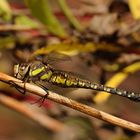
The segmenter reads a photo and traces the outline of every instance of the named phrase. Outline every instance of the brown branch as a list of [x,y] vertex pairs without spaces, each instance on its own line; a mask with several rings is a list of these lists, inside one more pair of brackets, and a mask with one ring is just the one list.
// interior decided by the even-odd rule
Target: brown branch
[[6,96],[1,93],[0,96],[0,103],[7,107],[12,109],[25,116],[38,123],[42,126],[53,131],[60,131],[63,127],[64,126],[63,123],[60,122],[54,119],[49,117],[46,115],[42,114],[27,107],[25,104],[18,101],[10,97]]
[[[111,115],[88,106],[77,102],[73,100],[67,98],[57,94],[49,91],[49,96],[48,94],[47,98],[61,104],[79,111],[96,118],[100,119],[115,125],[118,126],[131,130],[136,132],[140,132],[140,125],[127,121]],[[45,94],[46,96],[46,92],[44,90],[37,86],[27,83],[26,84],[26,90],[35,94],[39,96],[44,97]],[[24,87],[24,83],[21,82],[21,81],[14,78],[5,74],[0,72],[0,80],[4,82],[8,83],[9,79],[10,80],[17,82],[17,85],[21,86],[19,87]]]
[[20,31],[29,30],[36,29],[36,30],[40,29],[44,29],[46,28],[40,25],[39,27],[30,27],[22,25],[0,25],[0,31],[10,31],[8,30],[16,31]]

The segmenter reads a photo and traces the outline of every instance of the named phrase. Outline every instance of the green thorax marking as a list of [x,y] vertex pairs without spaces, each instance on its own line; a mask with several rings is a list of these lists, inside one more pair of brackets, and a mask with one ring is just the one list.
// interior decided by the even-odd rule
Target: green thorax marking
[[40,73],[45,70],[45,67],[43,66],[40,68],[36,68],[38,69],[32,70],[30,72],[30,76],[35,76],[39,74]]

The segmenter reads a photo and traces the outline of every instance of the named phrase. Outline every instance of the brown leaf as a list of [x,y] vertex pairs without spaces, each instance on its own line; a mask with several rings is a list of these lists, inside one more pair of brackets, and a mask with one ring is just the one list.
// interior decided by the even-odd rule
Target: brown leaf
[[100,15],[94,16],[92,20],[91,19],[90,28],[91,30],[100,35],[110,35],[114,33],[116,30],[117,32],[118,27],[117,16],[117,14],[109,14],[107,15]]

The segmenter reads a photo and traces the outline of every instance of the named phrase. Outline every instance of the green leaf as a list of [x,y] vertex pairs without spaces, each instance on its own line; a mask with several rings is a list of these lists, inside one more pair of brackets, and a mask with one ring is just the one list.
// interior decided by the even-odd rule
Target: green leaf
[[33,55],[35,56],[38,55],[46,54],[46,55],[50,53],[55,52],[63,54],[70,56],[73,56],[83,52],[91,52],[96,50],[95,45],[91,43],[84,44],[76,43],[61,43],[57,44],[51,44],[47,46],[42,48],[35,51]]
[[82,44],[77,42],[69,42],[71,43],[61,42],[63,43],[55,44],[51,44],[47,46],[37,50],[33,53],[33,56],[46,54],[46,55],[52,52],[55,52],[63,54],[70,56],[73,56],[78,54],[81,53],[94,52],[98,50],[103,50],[111,52],[117,52],[121,51],[121,49],[116,47],[115,46],[111,44],[107,44],[101,43],[97,44],[92,42],[87,42],[86,44]]
[[37,22],[35,22],[31,19],[28,17],[24,15],[20,15],[16,17],[15,20],[16,25],[21,25],[26,26],[32,28],[37,28],[39,25],[38,26]]
[[8,0],[0,0],[0,15],[4,20],[9,21],[10,20],[12,16],[12,12],[8,2],[6,1]]
[[66,0],[58,0],[59,4],[65,15],[73,26],[78,30],[81,31],[83,30],[83,27],[82,26],[78,21],[73,15],[71,11],[68,7],[65,1]]
[[15,43],[15,38],[13,36],[9,36],[7,37],[0,37],[0,51],[4,49],[12,49],[14,47]]
[[45,25],[46,25],[48,30],[52,33],[61,37],[66,37],[67,35],[65,31],[62,27],[59,22],[53,14],[49,4],[48,0],[25,0],[26,3],[30,9],[33,15]]

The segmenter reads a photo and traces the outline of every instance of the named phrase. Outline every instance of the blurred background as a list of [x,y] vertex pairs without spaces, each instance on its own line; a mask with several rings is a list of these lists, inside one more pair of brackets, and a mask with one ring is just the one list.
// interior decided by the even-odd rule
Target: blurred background
[[[35,57],[40,56],[44,57],[49,56],[50,60],[54,68],[75,73],[93,82],[119,88],[129,91],[140,93],[140,7],[140,0],[85,0],[30,0],[0,0],[0,71],[12,76],[13,76],[13,67],[15,64],[34,60]],[[40,98],[29,93],[23,95],[14,88],[1,82],[0,83],[0,140],[45,140],[49,139],[56,140],[66,140],[139,140],[140,138],[140,134],[127,130],[93,118],[54,102],[47,100],[43,103],[42,107],[39,107],[40,103],[32,104]],[[140,125],[140,114],[139,103],[130,100],[120,96],[112,95],[102,92],[84,89],[65,89],[55,86],[45,85],[51,90],[57,93],[108,113]]]

